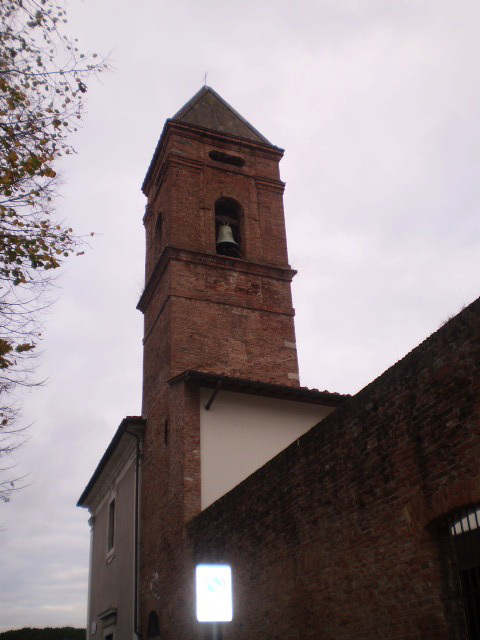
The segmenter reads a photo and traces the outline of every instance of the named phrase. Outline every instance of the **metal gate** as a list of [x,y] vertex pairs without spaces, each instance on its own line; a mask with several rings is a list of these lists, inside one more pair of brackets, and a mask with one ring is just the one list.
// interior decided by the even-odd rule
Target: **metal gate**
[[446,598],[452,624],[452,638],[459,639],[480,640],[480,507],[475,507],[458,511],[444,520],[442,530],[443,553],[447,578],[448,594]]

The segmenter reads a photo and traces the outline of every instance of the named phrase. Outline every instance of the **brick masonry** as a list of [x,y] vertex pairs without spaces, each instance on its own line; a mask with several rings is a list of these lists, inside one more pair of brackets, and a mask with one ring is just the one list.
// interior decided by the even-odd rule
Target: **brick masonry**
[[[196,370],[294,386],[299,384],[290,283],[295,273],[288,264],[283,208],[283,185],[279,177],[279,162],[283,154],[281,150],[268,144],[213,132],[199,126],[168,120],[144,185],[148,202],[144,219],[146,231],[146,286],[138,306],[145,315],[143,413],[147,420],[142,467],[141,529],[141,625],[145,638],[148,615],[153,609],[159,615],[162,638],[187,638],[194,624],[192,561],[184,525],[200,512],[200,449],[198,388],[189,384],[168,385],[169,379],[186,370]],[[216,255],[215,203],[221,196],[234,199],[241,205],[242,260]],[[243,168],[213,161],[209,154],[213,150],[245,159]]]
[[[194,561],[227,561],[233,566],[235,598],[234,621],[224,628],[224,639],[363,639],[441,640],[462,635],[449,635],[452,622],[447,611],[445,584],[440,551],[439,520],[459,507],[480,504],[480,300],[475,301],[404,358],[278,456],[190,522],[187,528]],[[193,629],[188,637],[198,637]]]

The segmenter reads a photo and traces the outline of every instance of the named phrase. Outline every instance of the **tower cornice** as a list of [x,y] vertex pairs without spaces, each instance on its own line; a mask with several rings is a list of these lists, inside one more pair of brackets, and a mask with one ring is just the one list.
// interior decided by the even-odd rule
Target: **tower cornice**
[[[159,163],[160,167],[155,174],[155,182],[154,187],[150,195],[150,200],[154,201],[170,169],[174,167],[182,167],[199,172],[203,170],[206,164],[198,160],[181,155],[177,150],[170,150]],[[232,173],[249,176],[255,180],[256,187],[262,189],[266,189],[283,194],[285,187],[285,182],[280,180],[265,176],[248,174],[244,170],[235,168],[228,165],[216,166],[215,169],[223,172]],[[146,212],[143,220],[144,224],[148,218],[149,213],[151,213],[152,207],[147,206]],[[208,165],[213,164],[211,160]]]
[[244,260],[239,258],[227,257],[214,254],[209,254],[167,246],[158,260],[141,296],[136,308],[144,313],[161,279],[163,273],[171,260],[178,260],[184,262],[260,276],[287,282],[291,282],[297,271],[289,267],[283,267]]
[[276,146],[258,141],[255,141],[231,134],[226,134],[201,126],[183,122],[173,119],[168,119],[165,124],[148,169],[141,188],[143,193],[147,195],[156,167],[164,162],[162,158],[162,152],[165,153],[170,136],[174,133],[197,140],[208,141],[215,144],[231,144],[236,147],[240,146],[245,149],[249,149],[268,156],[276,158],[279,160],[283,157],[284,149]]

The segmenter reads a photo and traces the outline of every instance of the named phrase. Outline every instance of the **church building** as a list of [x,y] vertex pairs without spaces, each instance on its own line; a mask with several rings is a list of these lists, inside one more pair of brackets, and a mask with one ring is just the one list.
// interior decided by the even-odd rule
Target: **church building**
[[300,387],[291,292],[294,271],[288,261],[279,162],[284,154],[209,87],[204,87],[165,124],[144,181],[146,246],[145,287],[137,306],[144,316],[143,415],[124,417],[77,504],[90,512],[91,539],[87,639],[98,640],[210,638],[210,627],[195,620],[194,567],[201,562],[225,562],[233,567],[233,620],[220,629],[224,640],[363,639],[480,640],[480,301],[476,301],[354,397]]

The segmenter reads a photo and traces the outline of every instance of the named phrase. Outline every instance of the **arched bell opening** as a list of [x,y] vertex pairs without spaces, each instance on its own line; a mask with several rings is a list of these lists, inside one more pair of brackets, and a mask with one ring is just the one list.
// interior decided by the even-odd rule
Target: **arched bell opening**
[[243,223],[243,213],[240,204],[232,198],[222,197],[217,200],[215,204],[215,222],[216,254],[232,257],[241,258],[244,254]]
[[157,614],[155,611],[151,611],[148,618],[147,627],[147,640],[160,640],[160,632],[159,619]]

